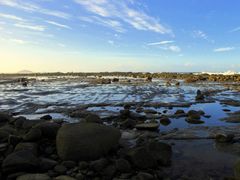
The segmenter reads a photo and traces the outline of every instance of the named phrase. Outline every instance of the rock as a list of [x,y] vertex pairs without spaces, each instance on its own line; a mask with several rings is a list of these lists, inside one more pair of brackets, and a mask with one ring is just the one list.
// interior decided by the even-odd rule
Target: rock
[[175,113],[175,115],[180,115],[185,114],[185,111],[183,110],[177,110]]
[[238,179],[240,178],[240,160],[238,160],[235,165],[234,168],[234,170],[235,178]]
[[36,128],[37,128],[41,130],[42,136],[43,137],[50,139],[55,139],[58,131],[61,126],[61,125],[55,122],[42,122],[44,123],[40,123],[33,127]]
[[121,134],[119,130],[114,128],[99,124],[95,123],[80,123],[76,124],[67,124],[61,127],[58,132],[56,141],[57,147],[57,151],[60,157],[64,160],[72,160],[76,161],[87,160],[92,160],[97,159],[108,153],[113,148],[117,147]]
[[59,174],[62,175],[66,173],[67,172],[67,168],[65,166],[61,165],[57,165],[54,167],[54,171]]
[[14,126],[18,129],[22,128],[24,123],[27,119],[25,117],[19,116],[21,117],[17,117],[14,123]]
[[27,130],[33,128],[31,127],[35,126],[40,123],[46,122],[46,120],[25,120],[24,122],[23,120],[22,128]]
[[44,174],[27,174],[19,176],[16,180],[51,180],[51,179],[48,175]]
[[138,147],[130,150],[127,154],[127,156],[132,164],[136,167],[140,169],[144,169],[153,168],[157,166],[157,164],[156,160],[152,157],[147,148],[143,147]]
[[50,115],[47,115],[43,116],[39,119],[46,120],[51,120],[52,118],[52,116]]
[[90,164],[90,168],[97,172],[99,172],[103,170],[108,164],[108,161],[106,159],[102,158],[103,159],[96,160],[91,162]]
[[80,161],[82,162],[79,162],[78,166],[80,170],[83,170],[88,168],[89,166],[90,165],[86,162],[84,161]]
[[204,94],[201,94],[203,93],[199,90],[198,89],[197,94],[195,98],[196,101],[203,101],[205,98]]
[[130,110],[128,109],[123,109],[125,110],[120,110],[120,115],[122,118],[126,118],[130,117]]
[[10,121],[11,120],[11,116],[7,115],[9,114],[3,113],[0,112],[0,125],[3,124],[4,124]]
[[123,159],[118,159],[116,162],[116,167],[117,171],[121,172],[122,173],[127,173],[131,172],[131,166],[129,162],[127,160]]
[[39,159],[40,163],[40,166],[41,170],[46,171],[53,169],[58,163],[57,161],[51,159],[45,158],[41,158]]
[[35,143],[20,143],[15,147],[14,151],[16,152],[21,151],[30,151],[32,154],[37,155],[38,153],[38,145]]
[[134,131],[132,132],[123,131],[121,137],[121,139],[130,140],[138,138],[137,137],[137,135]]
[[0,129],[0,143],[2,143],[7,142],[10,134],[9,133],[5,131]]
[[165,117],[160,119],[160,123],[165,126],[168,126],[171,122],[169,118]]
[[105,167],[101,173],[103,177],[106,177],[103,179],[113,179],[115,172],[116,174],[116,169],[115,165],[108,165],[106,168]]
[[41,129],[37,128],[32,128],[28,133],[23,136],[23,140],[26,141],[31,141],[29,142],[33,141],[37,141],[40,140],[42,136],[42,132]]
[[77,173],[79,174],[76,174],[75,178],[78,180],[85,180],[85,178],[83,174],[81,173]]
[[148,144],[148,148],[152,157],[158,162],[158,164],[165,166],[167,166],[171,164],[172,148],[171,146],[165,143],[159,142],[151,142]]
[[159,124],[157,123],[141,123],[143,124],[138,124],[135,126],[137,130],[146,130],[153,131],[157,131],[159,127]]
[[8,138],[8,143],[14,146],[16,146],[20,141],[21,143],[22,139],[20,136],[10,135]]
[[126,110],[130,110],[131,109],[131,105],[130,104],[126,104],[122,107]]
[[216,142],[221,143],[229,143],[233,141],[234,135],[235,134],[226,134],[220,133],[222,134],[217,134],[215,138],[216,138]]
[[113,77],[112,82],[119,82],[119,78],[114,78]]
[[157,114],[157,111],[156,111],[152,109],[146,109],[145,108],[144,113],[151,114]]
[[89,114],[85,119],[84,123],[85,122],[92,123],[97,123],[102,124],[101,118],[97,115],[95,114]]
[[148,173],[142,172],[140,172],[137,174],[138,175],[131,179],[134,180],[154,180],[155,179],[154,176]]
[[1,143],[0,146],[0,152],[3,152],[7,150],[8,148],[8,143]]
[[23,151],[19,151],[12,153],[5,158],[2,164],[2,168],[3,172],[7,173],[12,172],[20,172],[22,171],[27,172],[31,172],[39,168],[39,161],[37,157],[30,151],[26,150],[21,150]]
[[205,121],[195,119],[187,118],[186,121],[187,122],[190,124],[203,124],[204,122]]
[[66,175],[62,176],[64,175],[60,176],[59,176],[54,179],[57,180],[77,180],[75,178],[68,176],[64,176]]
[[133,129],[136,125],[136,121],[132,119],[128,119],[130,118],[127,119],[120,123],[120,127],[124,129]]
[[201,113],[199,111],[191,110],[190,110],[187,115],[188,115],[188,118],[198,120],[200,120],[201,116]]
[[77,165],[76,162],[72,161],[64,161],[63,160],[62,165],[69,169],[73,168]]

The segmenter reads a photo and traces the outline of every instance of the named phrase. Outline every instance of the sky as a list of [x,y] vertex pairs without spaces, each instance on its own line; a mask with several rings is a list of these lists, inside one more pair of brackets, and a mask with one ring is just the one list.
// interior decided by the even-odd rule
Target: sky
[[240,21],[239,0],[114,0],[0,0],[0,73],[13,73],[22,70],[30,70],[34,72],[86,72],[109,71],[167,72],[205,72],[240,71]]

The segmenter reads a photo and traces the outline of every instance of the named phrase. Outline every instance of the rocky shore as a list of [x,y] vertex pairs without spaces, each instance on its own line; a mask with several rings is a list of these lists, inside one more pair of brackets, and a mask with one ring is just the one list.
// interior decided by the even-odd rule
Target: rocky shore
[[[63,121],[55,120],[49,115],[44,116],[37,120],[29,120],[23,117],[14,117],[5,113],[0,113],[0,160],[1,168],[0,179],[16,180],[48,180],[52,179],[61,180],[89,180],[107,179],[121,180],[125,179],[138,180],[177,179],[199,179],[197,178],[187,177],[183,174],[180,176],[174,177],[171,170],[174,143],[166,141],[176,139],[180,140],[195,139],[215,139],[216,143],[224,147],[234,147],[239,144],[240,135],[237,128],[220,129],[216,128],[209,129],[208,127],[204,128],[181,131],[176,130],[168,133],[158,133],[159,123],[154,121],[146,123],[146,119],[142,118],[131,112],[131,105],[125,105],[119,116],[111,119],[113,125],[103,125],[110,120],[102,119],[97,114],[79,112],[84,118],[78,123],[68,123]],[[174,115],[185,117],[187,122],[196,124],[201,123],[200,118],[205,113],[198,111],[190,111],[187,113],[179,109]],[[235,177],[224,178],[228,179],[238,179],[240,173],[239,162],[235,168]],[[166,117],[161,119],[161,124],[168,124],[170,120]],[[200,136],[199,132],[202,132]]]

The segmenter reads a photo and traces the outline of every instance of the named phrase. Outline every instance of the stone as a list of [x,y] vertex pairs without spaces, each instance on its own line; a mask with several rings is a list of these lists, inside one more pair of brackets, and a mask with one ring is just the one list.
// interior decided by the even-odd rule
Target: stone
[[160,119],[160,123],[165,126],[169,126],[167,125],[171,124],[171,122],[169,118],[165,117]]
[[26,150],[22,150],[22,151],[13,152],[5,158],[2,164],[2,168],[3,172],[7,173],[12,172],[22,172],[20,171],[30,172],[35,170],[38,169],[39,165],[39,159],[30,151]]
[[204,122],[205,121],[195,119],[187,118],[186,117],[186,122],[188,122],[190,124],[203,124]]
[[23,143],[19,143],[15,148],[14,150],[15,152],[22,151],[26,151],[26,150],[31,152],[32,154],[37,155],[38,153],[38,145],[36,143],[32,143],[24,142]]
[[72,161],[64,161],[63,160],[62,165],[69,169],[73,168],[77,165],[76,162]]
[[90,114],[85,118],[85,122],[92,123],[97,123],[102,124],[102,120],[101,119],[98,115],[94,114]]
[[127,119],[120,123],[120,127],[124,129],[133,129],[136,125],[136,121],[132,119],[128,119],[130,118]]
[[10,135],[8,138],[8,143],[14,146],[15,146],[20,142],[22,141],[22,137],[14,135]]
[[121,172],[122,173],[127,173],[131,172],[131,166],[129,162],[127,160],[123,159],[120,159],[116,160],[116,167],[117,171]]
[[77,180],[74,178],[69,176],[61,175],[63,176],[59,176],[54,179],[56,180]]
[[14,123],[14,126],[18,129],[22,128],[24,123],[27,119],[25,117],[21,116],[19,117],[17,117]]
[[86,161],[80,161],[78,164],[79,169],[82,170],[86,169],[90,166],[89,165]]
[[138,124],[135,126],[137,130],[142,130],[157,131],[159,128],[159,124],[157,123],[141,123],[143,124]]
[[0,143],[2,143],[7,142],[10,134],[9,133],[5,131],[0,129]]
[[106,159],[102,158],[101,159],[93,161],[90,163],[90,168],[97,172],[99,172],[103,170],[108,164],[108,161]]
[[46,120],[51,120],[52,118],[52,116],[50,115],[47,115],[43,116],[39,119]]
[[120,131],[118,129],[111,127],[95,123],[78,123],[76,124],[67,124],[61,127],[58,132],[56,142],[58,155],[64,160],[72,160],[77,161],[92,160],[97,159],[108,153],[112,149],[118,146],[121,135]]
[[42,122],[44,123],[40,123],[33,127],[39,129],[40,129],[42,133],[42,137],[50,139],[56,139],[56,137],[57,133],[61,126],[61,125],[55,122]]
[[240,160],[238,160],[235,165],[234,168],[234,170],[235,178],[238,179],[240,178]]
[[65,174],[67,172],[67,168],[65,166],[61,165],[57,165],[54,167],[54,171],[61,175]]
[[147,148],[143,147],[138,147],[130,150],[127,154],[127,156],[132,164],[136,167],[140,169],[144,169],[153,168],[157,166],[157,164],[156,160],[152,157]]
[[0,125],[3,124],[4,124],[10,121],[11,120],[11,116],[7,115],[9,114],[3,113],[0,112]]
[[16,180],[51,180],[51,179],[48,175],[44,174],[27,174],[19,176]]
[[23,136],[23,140],[25,141],[29,141],[29,142],[33,141],[37,141],[41,139],[42,135],[42,133],[41,129],[37,128],[32,128],[28,133]]
[[53,169],[58,163],[57,161],[51,159],[45,158],[40,158],[40,166],[41,170],[45,171]]
[[220,133],[218,134],[217,134],[215,138],[216,138],[216,142],[221,143],[231,143],[233,141],[234,135],[235,134],[226,134]]
[[140,172],[137,174],[138,175],[131,179],[134,180],[154,180],[155,179],[153,175],[145,172]]

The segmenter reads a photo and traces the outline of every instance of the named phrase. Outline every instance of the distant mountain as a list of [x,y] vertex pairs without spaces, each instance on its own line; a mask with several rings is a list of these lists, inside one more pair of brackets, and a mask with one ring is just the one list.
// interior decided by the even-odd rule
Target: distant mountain
[[34,72],[27,70],[22,70],[16,73],[20,74],[32,74]]

